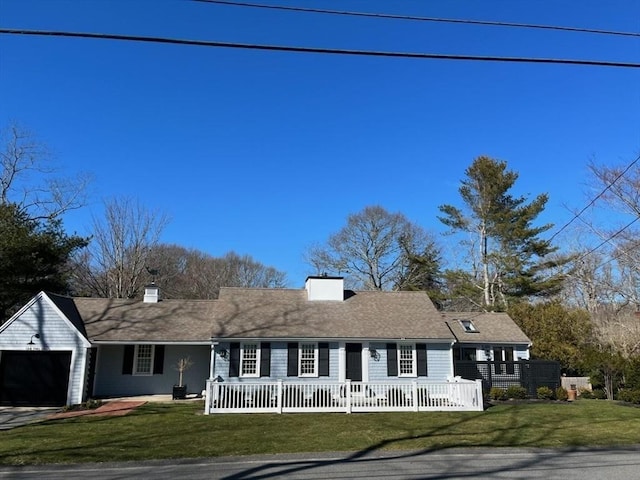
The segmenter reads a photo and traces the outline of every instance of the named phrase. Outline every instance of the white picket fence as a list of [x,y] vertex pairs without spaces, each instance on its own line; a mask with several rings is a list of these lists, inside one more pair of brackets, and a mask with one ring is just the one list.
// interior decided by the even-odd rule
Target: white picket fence
[[315,382],[300,383],[283,381],[248,383],[231,383],[207,380],[205,400],[205,414],[222,413],[271,413],[356,412],[443,411],[483,411],[482,382],[461,379],[456,377],[446,382],[355,382],[347,381],[343,383]]

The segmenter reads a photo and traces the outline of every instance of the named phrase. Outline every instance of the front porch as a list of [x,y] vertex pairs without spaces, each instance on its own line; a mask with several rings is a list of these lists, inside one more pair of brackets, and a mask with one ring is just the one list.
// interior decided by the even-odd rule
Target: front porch
[[456,377],[446,382],[350,382],[290,382],[286,381],[245,383],[230,383],[207,380],[205,395],[205,414],[226,413],[284,413],[351,412],[432,411],[483,411],[482,380],[471,381]]

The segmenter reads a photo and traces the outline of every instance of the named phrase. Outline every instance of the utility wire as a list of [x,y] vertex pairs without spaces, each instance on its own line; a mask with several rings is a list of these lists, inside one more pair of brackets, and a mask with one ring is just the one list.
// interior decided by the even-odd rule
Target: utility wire
[[162,37],[156,37],[80,32],[57,31],[22,29],[12,29],[0,28],[0,34],[5,34],[83,38],[110,40],[135,41],[140,42],[214,47],[274,51],[342,55],[378,57],[453,60],[504,62],[518,63],[559,64],[628,68],[640,68],[640,63],[620,62],[589,60],[525,57],[484,56],[423,53],[359,50],[339,49],[253,44],[181,39]]
[[562,226],[557,232],[553,234],[549,241],[550,242],[565,229],[572,223],[577,219],[590,207],[600,198],[622,177],[640,160],[640,154],[636,159],[629,164],[625,169],[595,197],[579,212],[575,214],[573,218]]
[[[574,263],[580,261],[587,256],[591,254],[600,248],[604,245],[612,240],[617,236],[626,230],[638,221],[640,220],[640,215],[619,230],[604,240],[599,244],[595,247],[591,249],[571,262]],[[618,257],[614,257],[598,266],[599,267],[614,260]]]
[[523,28],[565,31],[598,34],[636,37],[640,37],[640,33],[573,27],[522,23],[457,19],[404,15],[333,10],[299,7],[293,7],[278,5],[270,5],[245,2],[240,2],[225,0],[190,0],[195,2],[216,4],[232,6],[300,12],[350,16],[381,18],[389,19],[419,21],[478,25]]

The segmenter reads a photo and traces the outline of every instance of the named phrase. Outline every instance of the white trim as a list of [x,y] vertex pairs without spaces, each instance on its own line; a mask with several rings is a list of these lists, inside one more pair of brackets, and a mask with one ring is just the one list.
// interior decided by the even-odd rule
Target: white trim
[[[298,377],[303,378],[315,378],[319,377],[319,361],[318,342],[312,342],[308,341],[306,342],[298,342]],[[313,368],[313,373],[302,373],[302,355],[303,345],[309,346],[313,346],[314,363]]]
[[338,382],[345,382],[346,378],[346,342],[340,341],[338,344]]
[[[257,341],[253,342],[240,342],[240,356],[238,372],[238,376],[241,378],[259,378],[261,374],[260,370],[261,362],[261,342]],[[243,373],[245,360],[245,349],[246,345],[250,345],[255,346],[255,373],[251,374],[247,374]]]
[[369,382],[369,364],[371,360],[370,349],[370,342],[364,342],[362,345],[362,373],[361,371],[362,377],[362,382]]
[[[397,343],[396,347],[397,349],[398,374],[398,378],[417,378],[417,357],[416,344],[414,343],[402,342],[404,343]],[[401,353],[403,348],[409,347],[412,355],[412,373],[402,373],[401,363],[402,357]]]
[[[155,345],[143,344],[138,344],[140,345],[135,345],[134,352],[132,371],[132,376],[151,376],[153,375],[155,355]],[[149,372],[138,372],[139,348],[141,346],[151,346],[150,352],[149,367]]]

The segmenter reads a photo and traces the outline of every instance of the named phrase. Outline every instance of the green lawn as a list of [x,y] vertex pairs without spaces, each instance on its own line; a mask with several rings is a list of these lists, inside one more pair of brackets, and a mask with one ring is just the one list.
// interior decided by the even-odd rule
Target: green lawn
[[498,405],[481,412],[443,413],[303,414],[203,415],[201,403],[148,403],[124,417],[81,417],[49,421],[0,432],[0,464],[68,463],[239,455],[329,451],[358,451],[384,449],[439,449],[451,447],[553,447],[640,444],[640,409],[602,400],[581,400],[573,403],[531,403]]

